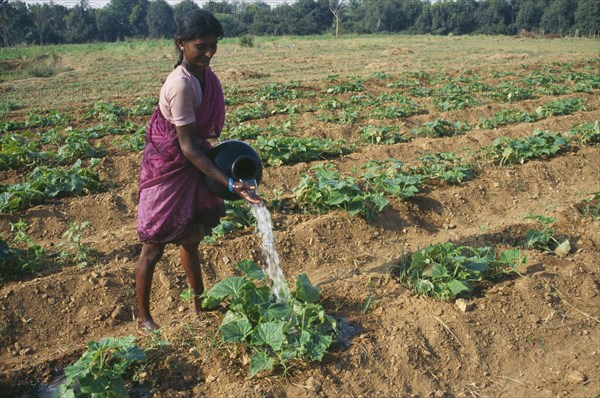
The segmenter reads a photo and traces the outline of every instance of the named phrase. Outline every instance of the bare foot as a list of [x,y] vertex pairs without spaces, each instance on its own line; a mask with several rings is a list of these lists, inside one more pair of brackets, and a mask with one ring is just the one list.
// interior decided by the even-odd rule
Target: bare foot
[[151,319],[149,319],[144,321],[140,320],[137,321],[136,332],[141,336],[148,336],[153,332],[160,330],[160,326]]

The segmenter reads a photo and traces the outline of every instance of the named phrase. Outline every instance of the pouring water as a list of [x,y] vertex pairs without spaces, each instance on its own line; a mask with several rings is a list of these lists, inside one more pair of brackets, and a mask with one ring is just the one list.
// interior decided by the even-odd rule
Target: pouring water
[[[273,227],[271,215],[267,207],[261,204],[249,204],[251,211],[255,218],[257,226],[257,234],[261,237],[262,243],[262,250],[266,260],[267,268],[263,269],[272,281],[271,291],[275,298],[276,302],[280,303],[289,301],[290,296],[290,292],[284,277],[280,264],[279,256],[276,250],[275,244],[275,240],[273,232]],[[256,180],[243,180],[249,185],[256,186]]]

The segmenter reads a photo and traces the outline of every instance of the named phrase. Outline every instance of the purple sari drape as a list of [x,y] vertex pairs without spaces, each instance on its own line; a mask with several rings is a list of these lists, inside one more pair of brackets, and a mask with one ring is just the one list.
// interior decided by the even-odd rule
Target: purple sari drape
[[[193,233],[197,224],[203,224],[207,233],[218,224],[225,209],[223,200],[209,191],[205,182],[204,175],[183,155],[179,143],[175,125],[164,118],[158,106],[151,118],[146,133],[146,143],[141,165],[138,212],[138,233],[140,241],[147,243],[163,244],[177,242]],[[218,137],[223,127],[225,114],[224,99],[220,83],[215,74],[208,67],[205,71],[205,85],[201,105],[195,112],[197,133],[196,144],[204,153],[213,147],[206,139]]]

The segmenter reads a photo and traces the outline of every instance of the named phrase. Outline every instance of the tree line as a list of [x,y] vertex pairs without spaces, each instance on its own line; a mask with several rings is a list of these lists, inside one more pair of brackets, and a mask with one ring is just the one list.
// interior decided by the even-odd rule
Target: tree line
[[[283,4],[272,7],[265,3],[251,3],[235,0],[217,2],[212,0],[201,7],[214,13],[223,25],[227,36],[232,37],[247,35],[314,35],[330,33],[355,34],[383,33],[430,34],[438,35],[457,34],[489,34],[512,35],[525,31],[541,34],[595,36],[600,33],[600,0],[443,0],[432,2],[425,0],[298,0],[291,4]],[[82,43],[96,41],[114,41],[135,38],[171,38],[175,30],[175,21],[186,12],[200,7],[192,0],[184,0],[172,6],[164,0],[111,0],[104,8],[91,8],[86,0],[81,0],[76,6],[68,7],[54,3],[28,4],[19,0],[0,0],[0,45]]]

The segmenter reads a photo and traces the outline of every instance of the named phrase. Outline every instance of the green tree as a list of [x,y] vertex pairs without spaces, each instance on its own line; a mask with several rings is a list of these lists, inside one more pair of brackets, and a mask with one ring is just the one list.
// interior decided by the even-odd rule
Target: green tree
[[99,35],[99,39],[103,41],[116,41],[119,37],[119,28],[120,26],[117,17],[109,7],[104,8],[95,10],[95,16],[96,26]]
[[38,44],[42,45],[47,44],[56,44],[64,41],[64,20],[68,13],[68,9],[64,6],[52,3],[48,4],[44,3],[42,4],[37,3],[29,5],[29,11],[35,29]]
[[93,11],[88,8],[87,0],[81,0],[79,4],[70,9],[64,19],[65,25],[65,38],[68,43],[84,43],[94,39],[97,35],[96,23]]
[[515,28],[519,31],[525,30],[526,31],[536,31],[539,29],[542,16],[547,6],[547,0],[519,0],[516,5],[516,9]]
[[234,14],[234,5],[225,1],[218,2],[214,1],[210,1],[205,4],[202,8],[214,14]]
[[157,38],[172,38],[175,32],[175,24],[173,16],[173,10],[169,4],[164,0],[154,0],[148,3],[148,8],[146,18],[147,27],[150,37]]
[[474,15],[478,27],[476,32],[487,34],[504,34],[508,33],[508,26],[512,23],[511,18],[512,11],[510,3],[504,0],[488,0],[480,4]]
[[26,3],[19,1],[0,0],[0,38],[2,46],[6,47],[17,44],[27,42],[32,35],[33,28],[33,24],[30,17]]
[[199,6],[192,0],[183,0],[173,6],[173,14],[175,22],[179,21],[183,15],[193,10],[199,9]]
[[131,28],[131,32],[134,36],[141,37],[145,37],[148,33],[147,24],[148,0],[136,0],[132,8],[128,18],[129,25]]
[[577,6],[577,2],[572,0],[553,0],[542,16],[541,22],[541,26],[546,33],[553,33],[561,35],[568,34],[569,31],[574,24],[575,18],[575,13]]
[[582,35],[594,35],[600,31],[600,2],[597,0],[579,0],[577,8],[575,12],[575,28],[579,30]]

